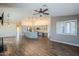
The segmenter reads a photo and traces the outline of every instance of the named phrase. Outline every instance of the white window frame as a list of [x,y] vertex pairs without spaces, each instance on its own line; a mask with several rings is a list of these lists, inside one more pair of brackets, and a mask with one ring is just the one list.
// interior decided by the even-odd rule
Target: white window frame
[[[59,21],[59,22],[56,22],[56,34],[61,34],[61,35],[77,35],[77,20],[67,20],[67,21]],[[65,27],[67,23],[70,23],[70,26],[71,26],[71,22],[75,22],[76,23],[75,25],[75,33],[67,33],[65,28],[67,28]],[[58,26],[60,26],[58,23],[62,23],[62,24],[64,27],[63,30],[65,32],[59,31],[59,29],[58,29],[59,27]],[[61,30],[62,28],[60,28]],[[58,31],[59,31],[59,32]]]

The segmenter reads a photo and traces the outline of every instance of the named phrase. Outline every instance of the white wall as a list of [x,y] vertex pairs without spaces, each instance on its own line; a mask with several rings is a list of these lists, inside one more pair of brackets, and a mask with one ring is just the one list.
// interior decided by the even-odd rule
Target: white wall
[[[16,29],[17,30],[16,28],[16,24],[11,23],[9,24],[5,23],[2,27],[0,24],[0,37],[16,37],[17,33]],[[20,35],[22,35],[21,26],[20,28]]]
[[9,7],[11,8],[7,7],[0,7],[0,16],[4,11],[4,19],[5,21],[8,20],[7,14],[8,15],[9,13],[9,16],[10,14],[9,21],[16,22],[25,18],[26,14],[25,16],[26,13],[23,13],[21,10],[20,12],[18,8],[13,8]]
[[15,24],[11,24],[7,25],[9,24],[4,24],[2,27],[0,24],[0,37],[5,37],[16,36],[16,25]]
[[[5,37],[16,36],[16,23],[21,20],[25,17],[24,14],[25,13],[20,12],[18,9],[18,8],[4,7],[0,7],[0,17],[3,12],[4,12],[4,25],[2,27],[0,22],[0,37]],[[7,15],[9,14],[10,15],[9,20],[9,24],[5,23],[8,19]],[[22,34],[20,30],[20,36]]]
[[[76,16],[66,16],[56,17],[52,17],[50,21],[50,25],[49,38],[51,41],[56,41],[57,42],[64,43],[72,45],[79,46],[79,16],[77,15],[78,16],[74,15]],[[71,35],[64,35],[56,34],[56,22],[59,21],[65,21],[66,20],[77,20],[77,36]]]

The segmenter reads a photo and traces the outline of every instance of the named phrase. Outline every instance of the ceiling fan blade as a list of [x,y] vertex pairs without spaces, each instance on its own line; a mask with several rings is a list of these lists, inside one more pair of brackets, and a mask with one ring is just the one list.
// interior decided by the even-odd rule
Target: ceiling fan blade
[[42,11],[44,12],[48,10],[49,9],[45,9],[45,10]]
[[35,15],[40,14],[38,13],[34,13],[36,14],[32,14]]
[[34,10],[36,12],[40,12],[38,10]]
[[48,13],[44,13],[42,14],[49,15],[49,13]]

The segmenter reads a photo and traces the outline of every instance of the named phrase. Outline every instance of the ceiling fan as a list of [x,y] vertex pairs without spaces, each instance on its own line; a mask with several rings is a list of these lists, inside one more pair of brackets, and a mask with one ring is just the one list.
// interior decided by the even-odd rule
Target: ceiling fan
[[49,15],[49,13],[47,13],[48,9],[47,8],[45,9],[40,8],[39,10],[33,10],[38,13],[32,14],[35,15],[39,14],[41,18],[43,14],[44,15]]

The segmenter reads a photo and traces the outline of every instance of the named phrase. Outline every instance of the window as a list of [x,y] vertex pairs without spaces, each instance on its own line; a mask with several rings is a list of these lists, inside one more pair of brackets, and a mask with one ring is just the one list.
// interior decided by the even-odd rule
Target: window
[[64,25],[63,27],[64,23],[62,22],[57,22],[56,27],[56,32],[59,34],[63,34],[64,32]]
[[77,35],[77,20],[68,20],[70,21],[65,21],[57,22],[56,25],[56,33],[59,34],[72,35]]
[[66,24],[65,22],[65,33],[70,33],[71,31],[71,25],[68,21]]

